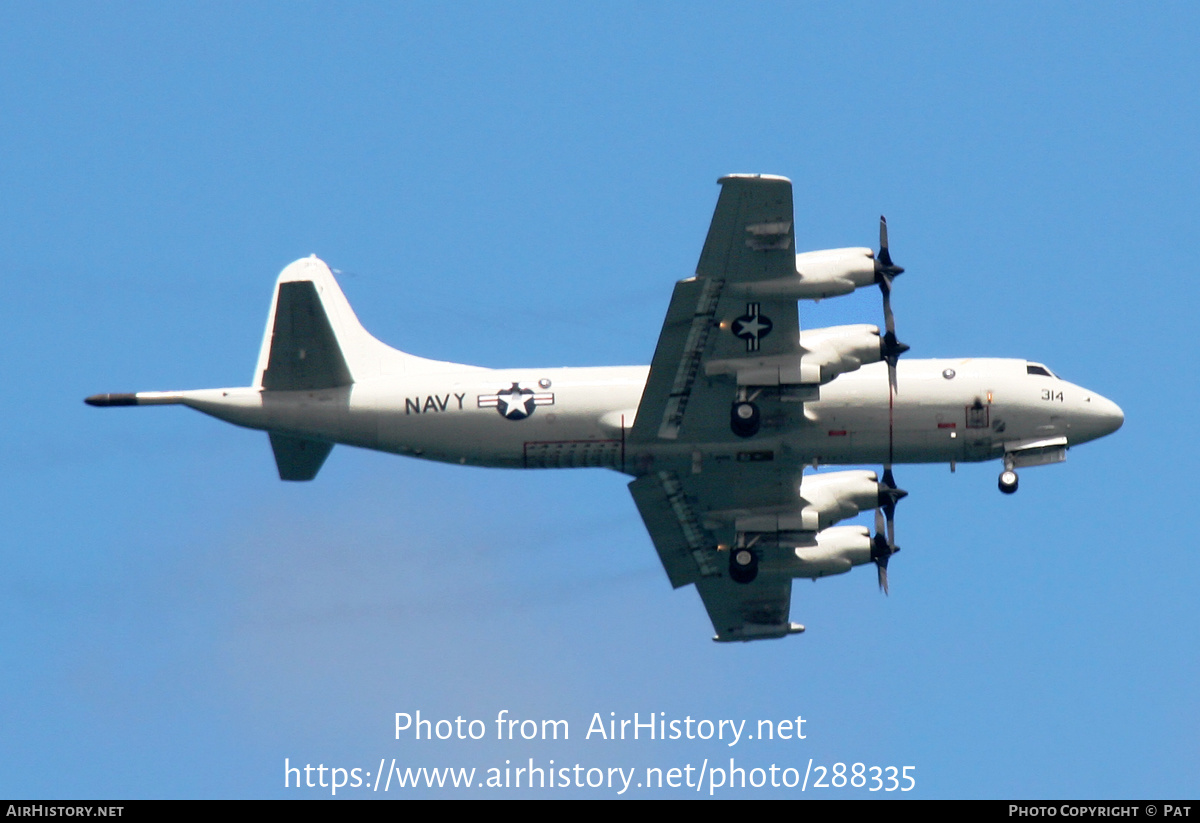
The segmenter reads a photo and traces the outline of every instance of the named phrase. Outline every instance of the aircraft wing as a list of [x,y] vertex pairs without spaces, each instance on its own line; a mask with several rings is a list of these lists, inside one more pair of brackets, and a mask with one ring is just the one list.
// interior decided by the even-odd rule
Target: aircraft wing
[[[629,486],[673,587],[695,583],[715,628],[717,640],[743,640],[781,636],[800,629],[788,622],[792,577],[781,568],[773,572],[768,551],[752,583],[735,583],[730,577],[730,552],[737,540],[739,520],[774,517],[797,509],[802,460],[781,460],[782,441],[767,435],[744,441],[730,430],[731,408],[740,384],[775,386],[801,382],[779,372],[800,362],[798,306],[794,296],[773,297],[762,284],[796,277],[791,181],[781,177],[740,175],[722,178],[720,195],[694,277],[677,283],[653,358],[648,380],[629,440],[636,479]],[[804,415],[802,403],[774,403],[772,429],[780,430]],[[654,458],[639,457],[639,444],[655,444]]]
[[779,637],[802,629],[789,622],[791,576],[782,568],[771,569],[772,563],[764,563],[752,583],[737,583],[729,577],[730,540],[738,512],[755,512],[796,505],[797,498],[790,473],[770,470],[762,466],[759,473],[728,465],[723,469],[695,475],[660,468],[633,481],[629,487],[673,587],[678,588],[695,582],[716,632],[715,641],[731,641]]
[[[648,381],[630,437],[631,441],[678,440],[734,440],[729,424],[733,382],[708,380],[715,375],[741,373],[737,379],[757,385],[800,383],[785,372],[798,364],[800,351],[798,310],[795,297],[770,297],[768,290],[753,286],[796,277],[792,185],[785,177],[738,175],[720,179],[722,188],[695,276],[676,285],[651,365]],[[802,413],[800,404],[793,404],[795,413]]]

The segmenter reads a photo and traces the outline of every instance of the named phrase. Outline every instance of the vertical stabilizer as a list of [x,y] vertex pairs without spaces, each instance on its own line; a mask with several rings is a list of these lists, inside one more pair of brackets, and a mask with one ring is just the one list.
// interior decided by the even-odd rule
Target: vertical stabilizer
[[351,385],[354,381],[314,282],[310,281],[292,281],[278,283],[274,305],[274,318],[267,335],[270,339],[266,367],[258,374],[262,389],[283,391],[328,389]]
[[253,381],[253,387],[268,390],[308,390],[334,388],[378,377],[388,377],[417,372],[475,370],[475,367],[425,359],[398,351],[375,339],[360,323],[327,264],[314,255],[294,262],[282,271],[277,281]]
[[370,358],[361,357],[372,343],[381,346],[361,326],[327,265],[314,256],[299,260],[286,267],[278,278],[254,377],[253,386],[269,390],[296,390],[333,388],[348,385],[365,375],[358,374]]

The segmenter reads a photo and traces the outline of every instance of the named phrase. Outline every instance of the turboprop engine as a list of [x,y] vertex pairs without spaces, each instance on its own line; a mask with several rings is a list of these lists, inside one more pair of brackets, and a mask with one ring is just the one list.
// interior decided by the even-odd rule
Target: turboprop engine
[[800,343],[805,352],[801,358],[801,382],[805,384],[825,384],[842,374],[856,370],[865,364],[874,363],[884,359],[879,327],[869,324],[856,324],[807,330],[801,332]]
[[872,542],[868,528],[861,526],[838,526],[819,532],[810,545],[795,547],[795,560],[790,561],[790,574],[794,577],[817,577],[848,572],[852,567],[872,562]]
[[878,327],[870,324],[855,324],[802,331],[800,337],[802,351],[798,357],[792,354],[755,358],[727,358],[710,360],[705,366],[706,375],[734,374],[738,386],[777,387],[787,392],[792,400],[814,401],[819,399],[818,387],[831,381],[839,375],[856,370],[863,365],[880,361],[884,358],[886,347]]
[[821,250],[796,254],[796,276],[748,284],[744,287],[747,294],[763,297],[790,297],[794,299],[819,299],[848,294],[860,287],[876,284],[877,267],[874,252],[866,247]]
[[888,489],[878,481],[876,472],[868,470],[852,470],[808,475],[803,478],[799,489],[802,505],[798,511],[785,513],[755,513],[736,517],[736,529],[741,540],[758,544],[790,547],[811,544],[816,534],[847,518],[854,517],[862,511],[877,508]]
[[815,251],[797,254],[796,261],[797,276],[807,293],[799,296],[816,299],[847,294],[861,287],[874,284],[876,276],[874,253],[870,248],[845,248]]
[[[793,577],[817,577],[849,571],[854,566],[872,562],[878,566],[880,589],[887,593],[887,566],[890,556],[898,551],[891,533],[891,521],[896,502],[908,494],[895,486],[888,470],[881,483],[875,472],[866,469],[808,475],[803,478],[799,490],[802,506],[798,511],[786,513],[748,512],[736,517],[736,546],[730,557],[730,575],[736,582],[749,583],[758,575],[761,557],[766,568]],[[842,527],[834,524],[868,509],[875,509],[876,533],[873,538],[864,526]],[[763,554],[765,548],[775,549]],[[885,538],[885,518],[888,532]]]
[[815,578],[848,572],[854,567],[872,562],[872,539],[868,529],[863,526],[836,526],[808,536],[803,545],[797,545],[788,552],[766,557],[757,565],[756,572],[767,572],[785,575],[794,578]]

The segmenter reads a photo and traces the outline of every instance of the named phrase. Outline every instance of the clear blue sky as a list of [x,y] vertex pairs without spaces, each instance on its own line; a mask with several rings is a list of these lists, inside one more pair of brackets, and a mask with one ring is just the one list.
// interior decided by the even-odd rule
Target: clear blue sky
[[[13,3],[0,27],[0,228],[4,365],[0,580],[0,795],[43,797],[325,797],[329,790],[284,790],[284,761],[376,771],[381,758],[412,766],[492,766],[683,767],[689,764],[915,766],[916,797],[1196,797],[1200,764],[1195,433],[1200,12],[1191,4],[754,4],[605,4]],[[313,484],[279,483],[265,437],[180,409],[88,409],[80,400],[93,392],[240,386],[250,381],[274,277],[287,262],[315,252],[333,265],[366,327],[386,342],[414,354],[490,366],[648,363],[674,281],[693,272],[723,173],[771,172],[793,178],[800,248],[874,244],[877,216],[886,212],[901,277],[893,304],[911,356],[1027,356],[1121,404],[1127,423],[1117,435],[1071,452],[1066,464],[1024,471],[1015,497],[996,492],[997,465],[905,467],[890,598],[878,594],[872,569],[795,587],[792,615],[809,633],[780,641],[718,646],[694,590],[671,591],[620,475],[598,471],[520,473],[445,466],[337,447]],[[584,741],[594,713],[742,720],[806,718],[804,741]],[[555,743],[394,740],[395,712],[433,717],[567,719],[572,738]],[[881,321],[877,292],[801,307],[804,326]],[[736,790],[718,796],[802,796],[794,790]],[[607,797],[614,791],[554,789],[535,795]],[[631,791],[634,796],[694,797],[694,790]]]

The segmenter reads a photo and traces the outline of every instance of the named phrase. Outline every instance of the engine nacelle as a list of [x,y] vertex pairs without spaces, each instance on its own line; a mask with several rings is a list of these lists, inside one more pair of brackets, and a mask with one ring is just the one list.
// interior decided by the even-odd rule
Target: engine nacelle
[[802,511],[817,519],[815,531],[824,530],[841,521],[877,507],[882,487],[875,472],[868,470],[852,470],[811,474],[802,479],[799,491],[806,504]]
[[817,299],[851,293],[858,288],[875,284],[876,271],[874,253],[870,248],[846,248],[815,251],[797,254],[796,263],[797,275],[808,294],[802,294],[802,298]]
[[871,562],[872,539],[868,529],[862,526],[836,526],[810,536],[803,545],[797,545],[789,552],[765,556],[760,563],[759,572],[786,575],[793,578],[815,578],[848,572],[853,567]]
[[788,297],[794,299],[821,299],[850,293],[860,287],[875,284],[876,270],[874,252],[868,248],[844,248],[804,252],[796,255],[796,276],[748,284],[744,287],[747,294],[763,297]]
[[882,360],[882,343],[878,327],[870,324],[857,324],[802,331],[800,338],[802,351],[799,357],[793,354],[750,358],[740,357],[710,360],[704,365],[707,376],[734,374],[738,386],[776,387],[792,391],[810,389],[812,395],[799,395],[789,398],[806,402],[820,399],[815,389],[842,374],[856,370],[865,364]]
[[800,338],[801,347],[805,350],[801,358],[801,372],[802,382],[824,384],[831,381],[839,375],[856,370],[865,364],[877,362],[882,359],[880,330],[877,326],[866,324],[855,324],[802,331]]
[[871,562],[871,538],[868,528],[861,526],[843,526],[828,529],[817,534],[813,545],[796,547],[795,552],[795,561],[792,577],[808,577],[815,578],[827,575],[845,573],[855,566]]
[[878,506],[882,487],[875,472],[868,470],[850,470],[809,475],[803,478],[799,490],[803,503],[800,511],[788,513],[745,514],[736,518],[736,530],[743,539],[764,545],[791,547],[811,544],[817,534],[841,521]]

